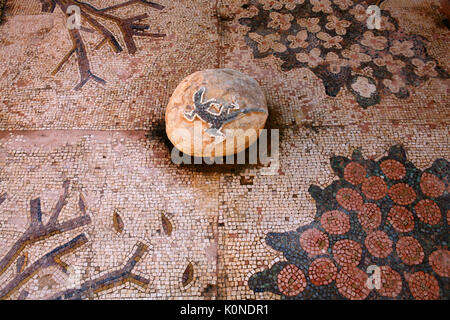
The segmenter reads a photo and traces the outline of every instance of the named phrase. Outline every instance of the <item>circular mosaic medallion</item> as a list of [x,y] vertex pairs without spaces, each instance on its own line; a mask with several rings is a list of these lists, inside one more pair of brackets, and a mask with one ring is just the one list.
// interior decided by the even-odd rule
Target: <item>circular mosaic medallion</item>
[[358,219],[362,227],[365,231],[368,231],[376,229],[381,224],[382,216],[380,208],[375,204],[373,203],[365,203],[362,207],[362,208],[358,214]]
[[401,277],[399,273],[388,266],[380,266],[381,280],[381,288],[376,291],[381,295],[385,297],[389,297],[393,298],[397,297],[400,293],[402,289],[402,281]]
[[418,217],[422,222],[432,225],[438,224],[440,222],[441,218],[441,213],[440,209],[435,202],[429,199],[425,199],[418,202],[415,207],[415,210]]
[[403,207],[394,205],[390,210],[388,214],[388,220],[394,228],[396,230],[400,232],[409,232],[413,230],[414,228],[414,217],[412,213],[410,211]]
[[332,249],[333,254],[335,259],[340,266],[356,266],[360,263],[362,255],[362,249],[361,245],[357,242],[352,240],[344,239],[345,240],[340,240],[335,243]]
[[351,162],[345,167],[344,172],[344,176],[345,180],[346,180],[354,185],[358,185],[362,183],[364,181],[366,174],[366,169],[360,164],[356,162]]
[[353,300],[360,300],[364,299],[368,296],[371,291],[366,284],[368,276],[365,272],[357,268],[352,266],[348,266],[341,269],[338,274],[336,280],[336,285],[340,294],[346,298]]
[[392,251],[392,246],[393,242],[389,238],[385,232],[381,231],[375,231],[368,234],[365,240],[365,245],[367,249],[372,256],[380,258],[384,258],[388,256]]
[[439,197],[444,193],[445,189],[445,185],[439,178],[432,174],[425,172],[424,172],[421,177],[420,186],[424,194],[429,197],[435,198]]
[[440,276],[443,277],[450,277],[450,252],[449,250],[441,249],[442,250],[437,250],[432,253],[429,257],[429,263],[434,271]]
[[397,183],[390,188],[388,193],[389,193],[390,198],[396,203],[402,205],[407,205],[413,203],[416,198],[416,194],[413,188],[412,188],[408,185],[404,183]]
[[337,273],[337,268],[331,260],[327,258],[319,258],[312,262],[309,268],[308,273],[310,281],[316,286],[327,285],[331,283],[335,280]]
[[306,287],[307,284],[305,275],[298,267],[292,264],[288,264],[282,269],[278,275],[277,280],[277,284],[280,292],[287,296],[296,296],[302,292]]
[[345,209],[347,210],[356,211],[360,209],[363,203],[363,200],[360,194],[356,191],[352,189],[348,188],[342,188],[337,192],[336,197],[336,199],[339,204]]
[[422,247],[418,241],[415,238],[407,236],[408,237],[403,237],[399,239],[396,245],[396,250],[398,255],[405,264],[410,265],[416,265],[422,263],[424,256],[424,252]]
[[377,176],[372,176],[365,180],[362,185],[362,191],[366,197],[367,198],[373,200],[378,200],[383,198],[387,193],[387,186],[383,179]]
[[324,229],[330,234],[343,234],[347,233],[350,228],[350,220],[348,215],[338,210],[329,211],[324,213],[321,218],[321,224]]
[[328,235],[317,229],[312,228],[306,231],[301,235],[300,239],[300,243],[302,247],[308,254],[313,255],[318,255],[326,253],[329,245]]
[[389,159],[382,162],[381,161],[380,167],[382,171],[386,177],[392,180],[399,180],[403,178],[406,174],[406,170],[404,165],[398,161],[393,159]]
[[416,300],[435,300],[439,298],[439,286],[437,280],[431,275],[422,271],[419,271],[410,276],[408,283],[411,293]]

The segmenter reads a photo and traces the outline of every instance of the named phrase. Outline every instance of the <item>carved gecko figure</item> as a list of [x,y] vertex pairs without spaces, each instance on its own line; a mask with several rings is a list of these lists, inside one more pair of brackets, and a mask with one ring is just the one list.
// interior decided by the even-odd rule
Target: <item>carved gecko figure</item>
[[[193,98],[195,106],[191,112],[186,112],[184,115],[187,120],[192,121],[197,117],[201,120],[209,124],[211,126],[205,131],[210,135],[217,138],[223,138],[226,136],[220,131],[225,124],[236,120],[239,115],[254,112],[266,112],[265,108],[248,108],[238,109],[241,107],[235,102],[230,104],[222,103],[214,99],[211,99],[207,101],[203,101],[204,94],[206,90],[203,86],[194,94]],[[212,106],[218,107],[219,111],[217,113],[210,110]],[[232,110],[236,110],[237,111],[229,112]]]

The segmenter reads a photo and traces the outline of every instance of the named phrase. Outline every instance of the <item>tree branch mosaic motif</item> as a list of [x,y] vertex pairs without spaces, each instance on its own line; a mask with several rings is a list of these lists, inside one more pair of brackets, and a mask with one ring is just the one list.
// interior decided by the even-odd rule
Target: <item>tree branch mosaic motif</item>
[[[266,243],[274,249],[283,252],[286,261],[277,262],[270,268],[252,275],[249,281],[249,287],[256,292],[269,291],[288,299],[449,299],[450,253],[448,249],[448,231],[450,203],[449,187],[450,163],[444,159],[437,159],[431,167],[422,171],[407,159],[404,149],[400,146],[393,146],[387,155],[378,161],[365,159],[357,149],[351,159],[340,156],[331,157],[331,166],[340,179],[323,189],[313,184],[308,190],[316,202],[317,212],[314,221],[291,232],[266,234]],[[373,289],[367,286],[370,266],[380,267],[380,287]]]
[[308,68],[323,81],[326,94],[335,97],[344,86],[355,96],[358,103],[365,108],[379,103],[383,94],[392,94],[401,99],[409,97],[411,89],[420,85],[431,78],[449,79],[449,74],[438,65],[436,61],[427,54],[424,37],[407,34],[399,27],[398,23],[387,11],[381,10],[380,29],[368,29],[366,11],[369,5],[365,2],[359,3],[349,0],[250,0],[248,8],[256,14],[250,18],[242,18],[238,21],[249,28],[245,38],[246,42],[252,49],[255,58],[262,58],[272,55],[284,61],[281,68],[286,71],[296,68]]
[[91,26],[93,30],[85,27],[68,29],[72,42],[72,47],[62,60],[56,67],[52,73],[54,75],[58,73],[73,54],[76,54],[78,67],[80,75],[80,82],[75,86],[74,90],[80,90],[89,80],[93,80],[98,83],[103,84],[107,81],[92,73],[87,49],[83,39],[81,31],[90,32],[98,32],[103,38],[95,47],[95,51],[107,43],[115,53],[119,53],[123,51],[122,45],[118,41],[116,36],[99,21],[102,19],[115,24],[119,28],[129,54],[135,54],[137,49],[134,37],[138,36],[141,37],[162,38],[166,36],[165,34],[155,33],[148,32],[149,24],[141,24],[138,22],[149,17],[147,14],[140,15],[128,18],[120,18],[114,15],[110,14],[110,11],[135,4],[141,4],[159,10],[164,9],[164,6],[145,0],[130,0],[123,3],[100,9],[96,8],[90,4],[75,0],[40,0],[42,7],[42,12],[53,13],[57,5],[66,15],[70,6],[76,6],[80,8],[80,12],[81,18]]

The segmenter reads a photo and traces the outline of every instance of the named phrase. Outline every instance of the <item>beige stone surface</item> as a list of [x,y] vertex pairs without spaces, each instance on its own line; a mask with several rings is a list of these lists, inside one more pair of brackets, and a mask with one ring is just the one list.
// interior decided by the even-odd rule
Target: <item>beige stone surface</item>
[[[209,69],[194,73],[183,80],[173,93],[166,110],[166,132],[173,145],[184,153],[200,157],[229,155],[240,152],[256,141],[268,118],[268,112],[266,100],[263,92],[258,83],[250,77],[238,71],[230,69]],[[205,88],[201,103],[214,99],[218,103],[211,106],[208,114],[201,118],[201,113],[197,112],[193,119],[189,120],[184,114],[197,110],[194,101],[194,96],[201,88]],[[223,135],[208,133],[212,125],[211,120],[216,122],[219,104],[225,106],[230,105],[234,107],[231,111],[221,111],[225,118],[233,114],[237,115],[236,119],[223,124],[220,130]],[[253,111],[245,114],[243,110],[256,110],[259,109],[264,110],[264,112]],[[248,140],[243,136],[248,134]]]

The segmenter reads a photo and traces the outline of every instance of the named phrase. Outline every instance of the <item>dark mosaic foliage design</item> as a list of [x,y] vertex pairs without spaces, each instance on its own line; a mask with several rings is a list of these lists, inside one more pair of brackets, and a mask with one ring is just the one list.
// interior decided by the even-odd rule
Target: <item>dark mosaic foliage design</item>
[[[388,266],[400,275],[398,283],[401,287],[395,297],[382,296],[377,289],[370,290],[360,298],[373,299],[412,299],[418,297],[413,295],[409,287],[412,273],[423,272],[435,278],[438,285],[436,298],[449,299],[448,256],[448,212],[450,208],[449,182],[450,172],[450,163],[444,159],[437,159],[431,167],[422,171],[408,161],[404,149],[400,146],[392,146],[387,156],[377,161],[364,159],[360,151],[355,149],[351,159],[340,156],[331,157],[331,166],[340,179],[323,189],[314,185],[310,185],[309,192],[316,201],[317,212],[314,220],[311,224],[300,227],[294,231],[283,233],[267,233],[266,243],[275,250],[283,252],[286,261],[277,262],[270,268],[252,275],[248,282],[250,289],[256,292],[270,291],[287,299],[344,299],[349,297],[342,295],[335,280],[326,285],[314,285],[311,281],[311,275],[308,271],[312,263],[319,258],[328,258],[337,268],[337,275],[343,270],[332,249],[334,244],[340,240],[346,239],[353,240],[362,246],[362,254],[358,264],[353,265],[366,275],[367,268],[372,265],[380,266]],[[413,214],[413,225],[410,232],[400,232],[394,228],[387,216],[393,206],[397,205],[391,198],[389,191],[380,199],[375,201],[367,198],[362,189],[362,183],[353,184],[344,178],[344,169],[351,163],[357,163],[366,169],[365,179],[372,177],[381,177],[389,189],[399,183],[405,183],[413,189],[416,195],[405,208]],[[381,221],[376,229],[366,232],[358,218],[358,211],[345,209],[336,199],[337,192],[343,188],[352,189],[361,195],[364,203],[374,203],[381,211]],[[403,237],[414,237],[423,249],[424,257],[421,263],[407,266],[397,253],[397,242]],[[312,255],[307,253],[300,243],[301,235],[311,229],[317,229],[326,234],[329,244],[324,254]],[[368,234],[374,231],[383,231],[392,242],[392,250],[389,255],[383,258],[377,258],[370,253],[365,243]],[[350,223],[348,231],[344,234],[331,234],[325,230],[321,222],[321,217],[326,213],[335,209],[348,216]],[[438,206],[441,214],[438,223],[430,225],[419,219],[415,208],[421,200],[431,201]],[[379,166],[386,160],[396,160],[406,168],[403,178],[397,180],[389,179]],[[441,195],[434,198],[424,194],[421,183],[425,174],[435,175],[441,182]],[[429,262],[430,255],[437,250],[446,251],[447,255],[442,261],[448,277],[440,276]],[[287,266],[293,268],[301,270],[302,275],[298,278],[298,273],[286,281],[288,290],[279,287],[280,275]],[[417,282],[427,291],[429,284]],[[300,292],[294,296],[288,293]],[[303,290],[296,290],[303,285]]]
[[[251,11],[252,7],[257,8],[258,14],[250,18],[242,18],[238,21],[249,28],[245,38],[246,43],[251,47],[255,58],[263,58],[272,55],[282,60],[282,70],[286,71],[296,68],[308,68],[323,81],[327,95],[335,97],[344,86],[354,94],[357,102],[364,108],[380,103],[383,95],[392,94],[401,99],[409,97],[412,87],[417,87],[432,77],[448,79],[450,75],[428,55],[425,45],[426,39],[420,36],[407,34],[399,26],[397,21],[387,11],[381,10],[381,29],[368,29],[365,11],[369,5],[365,2],[346,0],[252,0],[244,7]],[[316,26],[299,25],[299,20],[311,18],[319,20]],[[349,26],[334,28],[330,23],[336,17],[340,24],[343,20]],[[359,82],[364,86],[372,88],[368,91],[355,89],[355,85],[359,87]],[[383,47],[375,48],[378,41],[384,42]],[[312,52],[315,56],[307,62],[309,56]],[[316,8],[324,4],[322,11]],[[299,60],[299,54],[306,58]],[[359,49],[355,49],[355,45],[359,45]],[[295,36],[300,37],[293,41]]]

